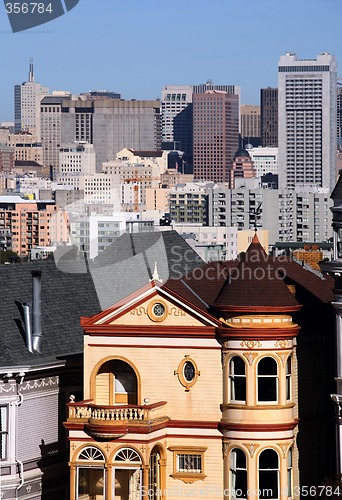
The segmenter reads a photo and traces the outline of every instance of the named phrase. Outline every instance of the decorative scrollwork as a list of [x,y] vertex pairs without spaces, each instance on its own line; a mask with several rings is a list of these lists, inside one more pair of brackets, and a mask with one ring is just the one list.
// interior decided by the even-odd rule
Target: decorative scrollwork
[[256,347],[261,347],[262,345],[260,341],[247,340],[245,341],[241,341],[240,345],[242,346],[240,347],[247,347],[249,349],[254,349]]
[[144,314],[145,316],[147,313],[146,308],[143,306],[141,306],[136,308],[132,310],[131,310],[130,314],[140,316]]

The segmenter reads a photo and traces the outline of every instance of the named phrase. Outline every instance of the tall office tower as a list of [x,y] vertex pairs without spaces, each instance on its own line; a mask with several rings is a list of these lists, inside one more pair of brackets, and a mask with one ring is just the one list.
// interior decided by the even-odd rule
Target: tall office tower
[[15,125],[15,132],[23,131],[27,131],[35,134],[39,141],[40,138],[40,102],[44,95],[48,94],[48,88],[43,86],[39,83],[34,81],[33,61],[31,59],[29,67],[29,75],[28,82],[24,82],[20,85],[15,85],[14,90],[14,103]]
[[232,85],[219,85],[215,84],[210,80],[209,79],[206,83],[197,85],[193,85],[193,93],[204,93],[210,90],[215,90],[225,92],[229,94],[236,94],[240,96],[241,92],[241,90],[240,86]]
[[241,132],[241,135],[243,139],[244,145],[251,144],[256,147],[260,145],[260,106],[252,105],[241,105],[240,108]]
[[161,149],[160,101],[128,101],[108,98],[92,100],[86,100],[77,96],[62,97],[57,95],[44,97],[41,103],[41,118],[44,165],[49,166],[55,177],[58,171],[59,150],[62,145],[83,141],[93,144],[96,152],[96,164],[98,173],[102,171],[102,162],[114,160],[117,153],[125,147],[141,151]]
[[326,188],[332,190],[336,181],[336,88],[337,84],[336,63],[335,57],[324,51],[316,59],[300,60],[293,52],[280,57],[278,70],[279,106],[279,187],[293,189],[297,187],[313,186]]
[[340,80],[337,84],[337,145],[340,150],[342,147],[342,83]]
[[278,147],[278,88],[267,88],[261,89],[260,94],[260,124],[261,142],[263,147]]
[[233,157],[239,146],[239,96],[220,91],[210,90],[207,92],[193,95],[193,128],[194,132],[193,136],[194,150],[194,178],[200,180],[209,180],[217,182],[227,181],[228,177],[228,173]]
[[192,166],[193,146],[192,105],[193,86],[188,85],[182,86],[165,86],[162,91],[161,102],[162,143],[162,148],[180,150],[184,152],[183,161]]

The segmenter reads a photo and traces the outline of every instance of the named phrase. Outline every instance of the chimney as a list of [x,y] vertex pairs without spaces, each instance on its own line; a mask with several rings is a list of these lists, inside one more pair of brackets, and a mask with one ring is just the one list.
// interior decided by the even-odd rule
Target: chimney
[[41,320],[41,276],[42,272],[37,270],[31,272],[32,276],[32,338],[33,350],[41,354],[42,337]]

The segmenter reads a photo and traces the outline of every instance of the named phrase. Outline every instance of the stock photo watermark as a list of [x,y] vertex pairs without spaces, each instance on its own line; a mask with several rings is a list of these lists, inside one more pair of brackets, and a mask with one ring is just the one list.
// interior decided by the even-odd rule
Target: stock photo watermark
[[5,10],[8,16],[11,27],[13,33],[24,31],[49,22],[62,16],[75,7],[79,2],[79,0],[41,0],[38,2],[22,1],[4,0]]

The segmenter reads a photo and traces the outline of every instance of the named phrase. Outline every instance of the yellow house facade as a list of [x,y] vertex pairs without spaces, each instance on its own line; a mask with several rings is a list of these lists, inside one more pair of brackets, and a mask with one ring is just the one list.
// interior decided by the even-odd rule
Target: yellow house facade
[[152,499],[172,500],[189,498],[226,499],[285,499],[292,498],[298,485],[298,452],[295,441],[297,429],[297,381],[296,340],[299,330],[292,316],[301,309],[292,291],[282,280],[266,276],[266,255],[255,235],[243,261],[236,261],[230,266],[202,269],[202,274],[211,269],[206,276],[194,273],[188,278],[169,280],[164,286],[157,275],[143,288],[109,308],[90,318],[81,318],[84,334],[84,399],[78,403],[74,397],[68,405],[69,417],[65,425],[69,432],[70,448],[70,500],[129,500]]

